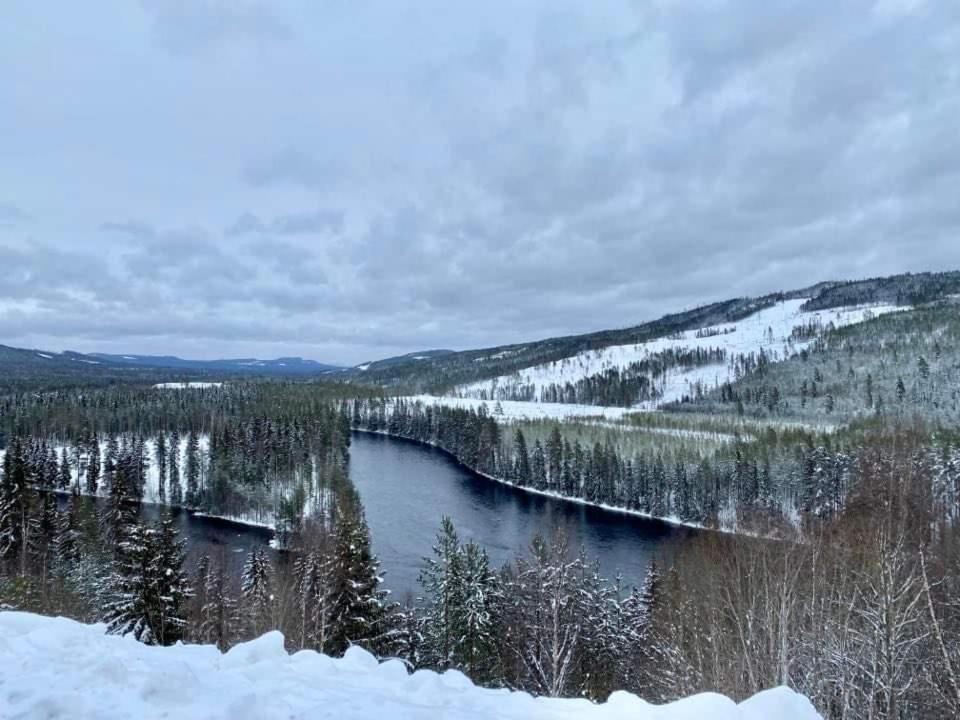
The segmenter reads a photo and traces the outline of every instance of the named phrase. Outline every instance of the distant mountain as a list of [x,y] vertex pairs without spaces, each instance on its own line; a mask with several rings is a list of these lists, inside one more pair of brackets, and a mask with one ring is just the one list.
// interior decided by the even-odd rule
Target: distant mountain
[[440,349],[414,352],[399,356],[373,361],[363,363],[347,370],[376,373],[376,372],[398,366],[404,366],[410,364],[415,364],[428,360],[433,360],[447,356],[456,354],[454,350]]
[[46,387],[50,388],[78,384],[102,385],[120,381],[149,383],[190,380],[205,381],[222,379],[226,376],[309,378],[322,377],[336,373],[342,370],[335,366],[295,357],[262,360],[253,358],[229,359],[205,361],[185,359],[173,356],[118,355],[99,353],[87,354],[71,351],[57,352],[0,345],[0,390]]
[[298,357],[284,357],[273,359],[241,358],[232,359],[198,360],[186,359],[174,356],[130,355],[91,353],[86,358],[118,365],[183,370],[222,371],[234,373],[242,373],[280,375],[316,375],[341,370],[339,366],[332,365]]

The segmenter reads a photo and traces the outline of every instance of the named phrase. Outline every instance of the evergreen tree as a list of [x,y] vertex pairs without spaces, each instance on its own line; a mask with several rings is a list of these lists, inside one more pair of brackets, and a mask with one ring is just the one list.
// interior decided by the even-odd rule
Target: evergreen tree
[[159,432],[155,441],[155,458],[158,476],[157,497],[158,501],[162,503],[166,502],[167,457],[166,436],[165,432]]
[[250,635],[258,636],[273,628],[273,606],[274,602],[272,569],[268,555],[263,548],[255,548],[248,556],[241,576],[241,594],[244,620]]
[[86,493],[90,495],[96,495],[99,487],[100,465],[100,453],[98,440],[94,434],[88,441],[87,447],[86,483],[85,485]]
[[61,451],[56,484],[57,488],[64,491],[70,488],[72,480],[69,456],[67,448],[65,446]]
[[521,429],[517,428],[515,432],[514,441],[514,482],[521,486],[529,486],[532,479],[532,474],[526,440]]
[[379,564],[370,547],[369,533],[358,498],[346,497],[341,499],[336,522],[332,563],[332,619],[331,650],[339,655],[353,644],[359,645],[375,653],[392,640],[388,609],[384,606],[385,592],[380,589]]
[[26,461],[24,450],[20,436],[15,436],[5,455],[2,482],[0,486],[0,559],[10,564],[22,575],[26,574],[29,552],[31,509],[31,495],[27,486]]
[[545,490],[547,486],[547,477],[546,458],[543,447],[539,440],[535,440],[534,449],[532,456],[532,467],[531,467],[533,487],[539,490]]
[[182,505],[184,501],[183,491],[180,476],[180,439],[178,431],[174,431],[171,435],[167,447],[169,490],[168,495],[170,504],[175,505]]
[[200,473],[199,440],[196,432],[192,429],[188,436],[185,452],[186,476],[186,493],[185,502],[190,507],[199,507],[200,503],[200,489],[199,485]]
[[433,549],[433,557],[424,558],[425,568],[420,572],[419,582],[423,586],[428,604],[424,620],[424,654],[430,665],[440,670],[450,668],[454,661],[457,631],[458,608],[462,605],[463,579],[462,555],[458,537],[451,519],[444,515]]

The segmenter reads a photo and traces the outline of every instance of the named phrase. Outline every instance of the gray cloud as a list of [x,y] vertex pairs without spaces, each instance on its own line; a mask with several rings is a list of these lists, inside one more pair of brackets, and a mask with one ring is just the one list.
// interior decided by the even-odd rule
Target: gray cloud
[[[779,0],[761,4],[538,1],[455,7],[433,0],[412,9],[384,3],[146,2],[117,14],[91,7],[66,11],[60,23],[34,23],[35,5],[14,1],[0,44],[25,75],[18,91],[0,85],[0,178],[31,211],[30,222],[0,204],[0,250],[7,262],[0,279],[0,343],[208,355],[300,355],[349,363],[429,347],[470,347],[630,324],[697,303],[839,278],[960,266],[960,134],[960,9],[949,3],[856,0],[831,6]],[[53,68],[35,60],[53,51],[73,61]],[[43,29],[28,38],[11,30],[26,24]],[[119,43],[127,62],[116,63],[110,42]]]
[[278,185],[300,186],[310,189],[322,189],[330,187],[338,177],[338,170],[329,162],[324,162],[309,153],[288,148],[254,161],[244,169],[243,177],[251,186],[258,187]]
[[343,230],[345,217],[343,211],[329,210],[318,210],[281,214],[276,216],[268,223],[261,220],[258,216],[248,212],[244,213],[226,228],[224,232],[226,236],[238,236],[251,234],[302,235],[330,233],[337,234]]
[[159,45],[176,54],[196,54],[211,50],[232,40],[249,40],[261,43],[274,43],[288,40],[291,35],[290,27],[272,12],[268,4],[246,0],[142,0],[143,9],[153,18],[155,34]]
[[20,208],[12,204],[0,202],[0,227],[11,227],[24,224],[31,219],[30,215]]

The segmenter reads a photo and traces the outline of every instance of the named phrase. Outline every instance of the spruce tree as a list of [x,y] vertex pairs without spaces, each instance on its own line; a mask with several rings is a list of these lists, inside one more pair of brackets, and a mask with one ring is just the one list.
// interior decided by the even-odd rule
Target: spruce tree
[[331,616],[332,620],[331,651],[340,655],[351,644],[359,645],[375,653],[391,641],[388,611],[384,604],[386,593],[380,589],[379,563],[371,551],[369,533],[358,499],[349,498],[341,501],[336,522],[331,574],[333,583]]
[[248,632],[253,636],[258,636],[273,628],[273,574],[269,558],[265,549],[256,547],[248,556],[243,569],[241,580],[242,613]]
[[188,436],[185,452],[186,478],[186,495],[185,502],[190,507],[199,507],[201,501],[199,484],[200,474],[199,440],[196,432],[192,429]]

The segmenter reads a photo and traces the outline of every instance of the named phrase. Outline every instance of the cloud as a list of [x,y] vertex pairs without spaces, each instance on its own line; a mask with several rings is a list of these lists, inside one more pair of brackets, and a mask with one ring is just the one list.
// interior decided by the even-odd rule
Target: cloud
[[251,213],[247,212],[239,217],[230,225],[224,231],[227,236],[236,236],[254,233],[263,233],[267,229],[262,220],[257,216]]
[[[413,9],[387,3],[232,2],[205,0],[69,10],[39,25],[34,6],[13,3],[9,27],[38,27],[34,35],[2,34],[3,48],[26,74],[16,90],[0,86],[0,153],[23,206],[32,208],[29,239],[17,237],[24,219],[0,205],[6,267],[0,275],[0,334],[8,341],[216,355],[302,355],[346,363],[429,347],[473,347],[631,324],[698,303],[804,285],[825,279],[960,266],[960,137],[954,129],[960,110],[960,9],[955,4],[865,0],[827,5],[776,0],[757,6],[723,0],[707,3],[545,0],[464,5],[427,0]],[[36,60],[55,52],[73,59],[54,67]]]
[[142,239],[149,239],[156,236],[156,230],[150,225],[143,222],[132,220],[112,222],[105,222],[100,225],[100,229],[112,233],[116,233]]
[[302,235],[325,234],[338,234],[343,230],[345,217],[341,210],[322,210],[289,213],[277,215],[270,222],[265,222],[251,212],[244,213],[225,229],[224,234],[231,237],[251,234]]
[[155,36],[160,46],[175,54],[195,55],[212,49],[234,40],[271,44],[288,40],[291,35],[290,27],[272,11],[269,4],[247,0],[142,0],[142,7],[152,16]]
[[6,203],[0,203],[0,227],[10,227],[23,224],[30,220],[30,215],[20,208],[12,204]]
[[298,186],[310,189],[323,189],[332,186],[338,175],[336,167],[331,164],[323,162],[311,154],[293,149],[286,149],[253,162],[244,169],[243,177],[246,182],[255,187],[264,187],[274,185]]

